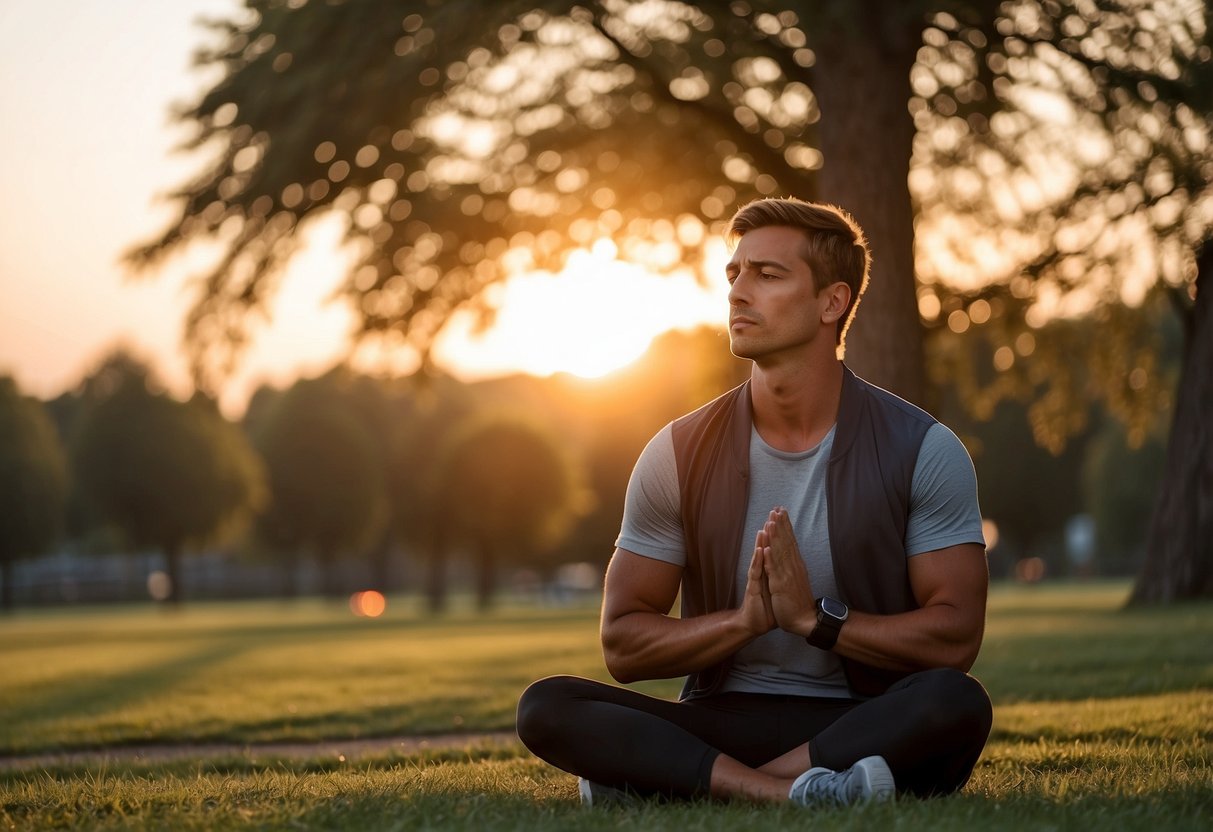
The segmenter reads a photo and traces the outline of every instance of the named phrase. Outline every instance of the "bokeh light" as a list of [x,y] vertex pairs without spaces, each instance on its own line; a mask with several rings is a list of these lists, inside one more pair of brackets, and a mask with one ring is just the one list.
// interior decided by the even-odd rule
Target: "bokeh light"
[[354,592],[350,598],[350,609],[355,616],[362,617],[376,618],[382,615],[386,609],[386,600],[383,594],[374,590]]
[[172,580],[166,572],[160,570],[156,570],[149,573],[146,583],[149,596],[154,600],[158,602],[166,601],[172,594]]
[[1015,579],[1022,583],[1033,584],[1040,582],[1046,576],[1046,564],[1040,557],[1029,557],[1018,560],[1015,566]]

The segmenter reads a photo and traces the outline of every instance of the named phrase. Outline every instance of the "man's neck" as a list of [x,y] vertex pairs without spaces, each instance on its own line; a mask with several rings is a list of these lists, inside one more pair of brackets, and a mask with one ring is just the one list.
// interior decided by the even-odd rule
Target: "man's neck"
[[821,442],[836,421],[841,394],[844,365],[831,355],[828,359],[770,364],[754,363],[751,374],[751,395],[755,428],[766,443],[779,450],[795,452],[811,449]]

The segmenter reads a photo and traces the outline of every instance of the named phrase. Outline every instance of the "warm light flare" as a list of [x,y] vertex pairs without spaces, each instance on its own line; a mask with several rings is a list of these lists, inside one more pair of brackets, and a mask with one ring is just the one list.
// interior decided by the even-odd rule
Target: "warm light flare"
[[350,599],[350,608],[355,616],[362,617],[377,618],[385,612],[386,602],[384,595],[377,591],[369,590],[352,593]]
[[476,333],[471,314],[456,314],[448,324],[434,349],[437,360],[467,380],[517,371],[545,377],[562,371],[586,378],[601,377],[639,358],[656,336],[671,329],[724,324],[728,314],[723,269],[709,270],[711,284],[705,287],[688,271],[666,276],[655,275],[638,266],[618,260],[616,243],[606,238],[596,240],[590,248],[573,251],[562,274],[530,273],[516,276],[489,291],[489,302],[498,310],[494,324],[484,333]]

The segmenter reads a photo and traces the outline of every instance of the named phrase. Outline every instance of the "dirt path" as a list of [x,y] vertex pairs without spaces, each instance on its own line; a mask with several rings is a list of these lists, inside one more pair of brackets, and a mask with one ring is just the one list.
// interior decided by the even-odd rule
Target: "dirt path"
[[514,731],[498,732],[408,736],[303,742],[163,744],[132,745],[93,749],[68,750],[21,755],[0,755],[0,770],[40,769],[53,766],[110,763],[147,763],[239,757],[253,761],[264,759],[330,758],[341,761],[356,761],[363,756],[397,750],[405,754],[428,750],[437,751],[504,746],[518,742]]

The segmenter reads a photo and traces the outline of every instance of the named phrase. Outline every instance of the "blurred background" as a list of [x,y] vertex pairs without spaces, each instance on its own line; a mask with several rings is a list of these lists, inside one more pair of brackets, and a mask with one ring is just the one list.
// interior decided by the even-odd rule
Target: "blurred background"
[[866,230],[874,253],[873,280],[848,339],[847,362],[862,375],[935,413],[962,437],[977,467],[993,577],[1021,581],[1135,576],[1135,601],[1164,601],[1213,594],[1213,197],[1211,15],[1203,2],[785,2],[216,0],[72,7],[0,0],[0,25],[11,38],[0,66],[0,490],[0,602],[3,608],[81,602],[318,595],[348,599],[357,614],[382,613],[382,593],[417,593],[437,612],[455,595],[488,609],[502,593],[550,604],[596,592],[617,530],[633,460],[660,426],[741,381],[749,368],[727,352],[723,228],[736,207],[755,197],[791,195],[845,206]]

